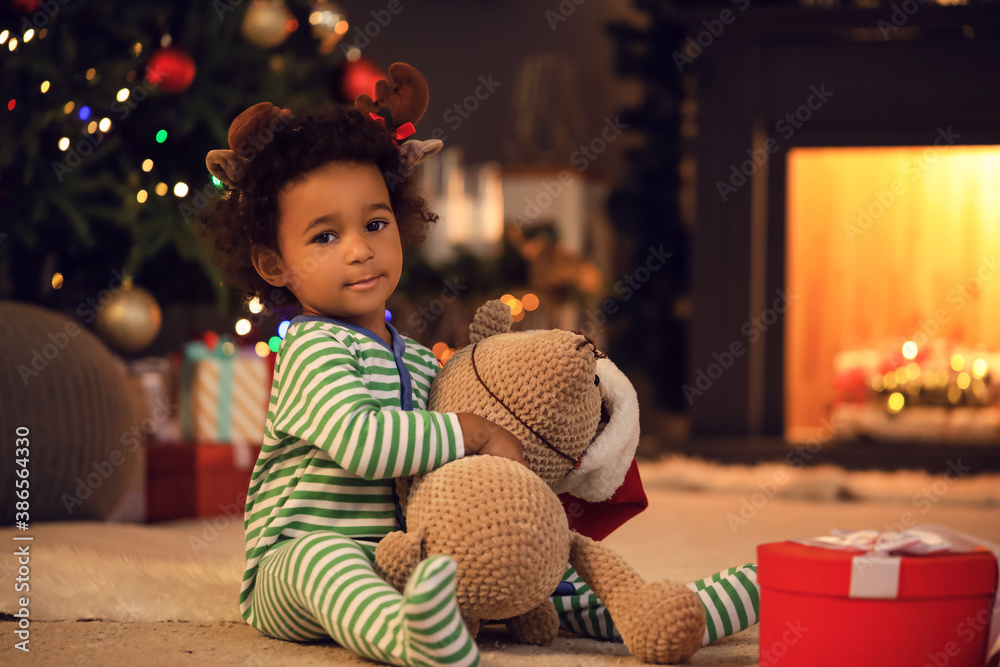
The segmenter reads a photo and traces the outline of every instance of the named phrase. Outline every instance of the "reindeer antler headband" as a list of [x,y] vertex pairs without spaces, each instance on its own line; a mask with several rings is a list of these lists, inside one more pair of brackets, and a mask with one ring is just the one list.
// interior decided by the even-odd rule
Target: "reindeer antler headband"
[[[354,107],[388,129],[399,147],[403,165],[402,175],[409,175],[418,163],[442,149],[443,143],[436,139],[420,141],[412,138],[416,124],[424,114],[429,101],[429,89],[425,79],[415,68],[405,63],[395,63],[389,67],[389,81],[381,80],[375,85],[376,100],[367,95],[361,95],[354,101]],[[206,166],[211,173],[228,186],[237,189],[245,167],[251,157],[292,119],[292,113],[287,109],[280,109],[268,102],[261,102],[250,107],[239,114],[230,126],[228,134],[229,149],[211,150],[206,157]]]

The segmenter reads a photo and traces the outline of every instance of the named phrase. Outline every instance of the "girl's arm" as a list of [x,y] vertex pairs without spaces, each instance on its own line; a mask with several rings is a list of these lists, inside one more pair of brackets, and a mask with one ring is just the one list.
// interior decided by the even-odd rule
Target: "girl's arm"
[[318,330],[305,333],[288,342],[289,348],[283,351],[281,384],[272,424],[276,437],[295,436],[324,450],[341,468],[366,479],[386,479],[423,473],[468,454],[497,453],[512,458],[521,456],[521,451],[513,452],[510,440],[514,438],[509,432],[478,416],[417,410],[409,411],[383,409],[366,389],[359,364],[349,350],[329,332]]

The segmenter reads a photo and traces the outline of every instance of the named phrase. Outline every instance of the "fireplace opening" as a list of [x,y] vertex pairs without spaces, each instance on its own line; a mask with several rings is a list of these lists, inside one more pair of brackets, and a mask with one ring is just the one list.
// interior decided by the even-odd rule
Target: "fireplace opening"
[[795,443],[831,439],[996,443],[1000,435],[1000,247],[1000,146],[949,146],[947,131],[941,130],[934,146],[794,148],[787,155],[787,289],[791,302],[785,324],[785,439]]

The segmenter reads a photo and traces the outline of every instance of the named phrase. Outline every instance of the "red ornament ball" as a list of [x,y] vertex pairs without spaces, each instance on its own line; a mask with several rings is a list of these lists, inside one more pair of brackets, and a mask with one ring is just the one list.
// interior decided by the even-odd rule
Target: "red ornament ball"
[[177,47],[167,47],[158,50],[151,55],[146,68],[146,77],[150,83],[158,86],[167,92],[176,93],[185,90],[195,78],[196,66],[194,61],[189,54]]
[[11,0],[10,5],[16,10],[23,14],[31,14],[37,11],[41,4],[41,0]]
[[347,63],[344,68],[342,87],[345,98],[353,102],[359,95],[366,94],[374,99],[376,82],[383,79],[388,80],[388,75],[383,72],[381,68],[369,59],[362,57],[355,61]]

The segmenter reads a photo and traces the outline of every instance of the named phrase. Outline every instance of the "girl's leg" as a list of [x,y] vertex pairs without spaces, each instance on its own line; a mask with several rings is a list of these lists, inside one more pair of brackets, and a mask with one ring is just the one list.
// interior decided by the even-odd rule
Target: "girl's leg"
[[[702,642],[703,646],[713,642],[717,639],[740,631],[756,623],[759,606],[759,590],[756,578],[756,564],[750,564],[740,567],[734,567],[686,586],[699,594],[706,612],[706,632]],[[552,599],[559,616],[561,629],[580,635],[601,640],[620,640],[620,636],[606,607],[587,585],[579,577],[574,569],[570,566]]]
[[718,639],[741,631],[757,623],[759,611],[759,586],[757,582],[757,564],[747,564],[740,567],[733,567],[686,586],[699,594],[706,611],[706,629],[702,644],[704,646]]
[[402,595],[374,573],[371,554],[355,541],[332,532],[314,531],[287,541],[273,548],[261,559],[252,596],[251,608],[257,629],[271,636],[292,641],[311,641],[331,637],[340,645],[370,659],[397,665],[478,665],[479,653],[461,618],[455,596],[455,563],[450,557],[438,556],[426,559],[417,566]]

